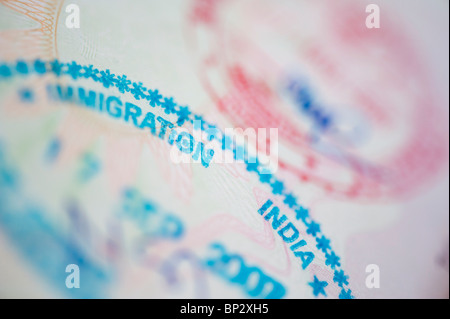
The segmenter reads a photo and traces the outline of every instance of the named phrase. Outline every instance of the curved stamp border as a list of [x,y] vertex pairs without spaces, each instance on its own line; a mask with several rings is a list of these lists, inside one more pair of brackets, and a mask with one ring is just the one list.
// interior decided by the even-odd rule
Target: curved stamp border
[[[114,75],[109,69],[100,70],[91,65],[87,66],[78,64],[74,61],[68,63],[57,60],[47,61],[37,59],[33,61],[18,60],[14,63],[0,63],[0,81],[9,79],[15,76],[27,76],[33,74],[42,76],[48,73],[59,76],[67,76],[75,80],[82,78],[89,79],[102,84],[106,88],[114,87],[121,93],[129,92],[137,100],[146,100],[151,107],[160,107],[166,115],[173,114],[177,117],[176,125],[181,126],[188,122],[201,121],[201,129],[214,129],[221,133],[222,141],[222,148],[232,152],[236,158],[236,149],[234,145],[226,143],[226,135],[215,125],[205,120],[202,115],[192,113],[188,106],[183,106],[177,103],[173,97],[165,97],[156,89],[148,89],[140,82],[133,82],[124,75]],[[325,263],[334,275],[333,280],[342,288],[338,298],[345,299],[354,298],[352,291],[349,287],[348,276],[341,267],[340,258],[331,247],[330,241],[322,232],[319,224],[310,217],[309,210],[302,205],[295,195],[287,189],[282,181],[273,174],[262,173],[264,168],[257,158],[249,162],[244,158],[246,170],[257,175],[261,183],[271,186],[273,195],[281,199],[286,206],[295,213],[295,218],[306,227],[306,232],[316,240],[316,248],[325,255]],[[326,296],[324,289],[328,284],[325,280],[321,281],[315,274],[314,281],[309,284],[313,289],[313,293],[316,297],[321,293]],[[262,208],[273,201],[267,199]]]

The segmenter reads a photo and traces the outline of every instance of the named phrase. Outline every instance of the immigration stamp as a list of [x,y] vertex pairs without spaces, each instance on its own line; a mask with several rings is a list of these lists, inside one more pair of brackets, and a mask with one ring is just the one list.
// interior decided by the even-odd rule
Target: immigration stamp
[[[83,66],[75,62],[65,63],[57,60],[47,61],[37,59],[31,62],[20,60],[15,63],[1,63],[0,69],[2,81],[7,81],[17,76],[46,77],[52,80],[62,78],[73,81],[90,80],[105,88],[115,88],[122,96],[103,91],[88,90],[80,86],[50,80],[45,89],[49,101],[78,106],[86,110],[99,113],[113,120],[135,128],[177,147],[181,151],[190,154],[206,169],[210,165],[214,152],[203,146],[202,142],[190,143],[193,138],[189,133],[175,129],[200,120],[200,130],[205,130],[208,137],[211,127],[217,133],[212,136],[220,141],[219,145],[236,159],[240,156],[236,144],[228,143],[230,139],[218,128],[204,120],[200,115],[194,114],[185,106],[180,106],[172,97],[164,97],[155,89],[146,89],[141,82],[133,82],[124,75],[116,75],[107,70],[99,70],[91,66]],[[334,264],[324,262],[329,266],[330,284],[333,288],[331,296],[353,297],[351,291],[347,286],[346,276],[336,265],[340,265],[338,256],[332,250],[328,240],[321,233],[320,226],[308,214],[308,210],[301,205],[295,195],[291,193],[277,177],[274,172],[268,171],[257,155],[241,158],[247,171],[256,175],[262,184],[269,185],[274,196],[281,198],[288,207],[297,213],[295,224],[302,224],[307,227],[306,233],[319,243],[311,245],[315,253],[324,254],[325,259],[333,260]],[[301,270],[317,268],[314,252],[294,250],[307,245],[306,241],[300,237],[300,233],[294,223],[285,224],[286,216],[279,217],[279,207],[272,207],[271,212],[265,216],[266,221],[273,217],[272,225],[279,233],[282,239],[290,243],[298,239],[291,247],[295,256],[299,257]],[[140,232],[146,236],[153,235],[177,239],[183,232],[183,225],[176,217],[166,214],[159,218],[160,229],[150,231],[141,227]],[[86,183],[96,175],[101,166],[93,154],[86,153],[83,159],[83,166],[79,172],[78,185]],[[145,225],[146,216],[154,214],[154,204],[147,202],[143,204],[144,212],[131,208],[126,208],[130,213],[126,216],[135,221],[137,228]],[[106,251],[102,254],[106,259],[114,258],[122,245],[111,243],[107,239],[97,240]],[[53,161],[60,151],[61,145],[58,140],[52,139],[45,154],[47,161]],[[314,281],[310,283],[314,296],[329,296],[323,289],[317,290],[318,285],[329,285],[326,279],[318,279],[319,274],[314,274]],[[21,88],[17,94],[25,105],[32,103],[34,94],[32,88]],[[129,101],[129,97],[148,104],[149,108],[144,109]],[[259,212],[263,215],[272,202],[268,199]],[[126,189],[125,198],[131,198],[134,192]],[[80,216],[74,209],[71,205],[70,216]],[[340,276],[345,279],[345,285],[336,280]],[[80,256],[75,261],[66,263],[78,265]],[[324,240],[328,241],[326,246],[322,247]],[[82,230],[86,228],[81,226],[76,229]],[[3,213],[9,216],[6,209]],[[258,291],[264,289],[259,286]]]
[[[238,127],[277,127],[279,131],[280,152],[279,167],[293,175],[302,183],[311,183],[320,187],[327,193],[346,198],[372,199],[401,196],[417,189],[436,175],[446,160],[445,120],[441,119],[442,111],[430,85],[423,61],[419,57],[415,41],[408,36],[408,29],[396,21],[396,17],[383,12],[383,28],[371,30],[365,26],[366,13],[364,5],[348,1],[312,4],[301,1],[284,5],[265,3],[230,1],[196,0],[191,2],[191,12],[187,19],[188,41],[196,57],[199,77],[217,108]],[[228,19],[233,19],[239,23],[227,24]]]

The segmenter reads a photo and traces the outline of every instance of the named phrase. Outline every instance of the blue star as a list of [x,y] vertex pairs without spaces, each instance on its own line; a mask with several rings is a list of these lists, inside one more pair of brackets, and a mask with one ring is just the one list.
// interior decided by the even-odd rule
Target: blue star
[[182,125],[183,125],[185,121],[189,120],[189,116],[191,113],[188,108],[189,107],[183,106],[181,106],[178,111],[177,113],[178,117],[177,124],[181,126]]
[[157,89],[155,90],[148,90],[149,94],[146,99],[150,101],[149,104],[150,106],[154,107],[157,105],[161,105],[161,100],[162,96]]
[[2,64],[1,66],[0,64],[0,76],[4,77],[7,78],[5,77],[10,77],[11,75],[12,74],[10,69],[6,64]]
[[312,222],[307,226],[307,234],[311,234],[312,236],[316,236],[320,231],[320,225],[314,222],[314,221],[310,221]]
[[16,65],[16,69],[19,73],[23,74],[27,74],[28,72],[28,64],[27,66],[26,62],[22,61],[18,61]]
[[294,196],[290,193],[285,196],[284,203],[290,207],[291,208],[292,208],[297,204],[296,201],[296,197]]
[[133,81],[132,86],[133,86],[130,91],[131,95],[132,93],[136,99],[139,100],[142,98],[144,98],[147,96],[143,93],[147,91],[147,89],[143,87],[141,82],[138,83],[134,82]]
[[162,107],[164,108],[164,112],[167,114],[173,113],[175,112],[175,108],[176,104],[173,100],[172,96],[171,98],[164,98],[164,103],[163,101]]
[[344,285],[348,285],[348,276],[344,274],[344,271],[342,270],[339,271],[335,270],[333,280],[335,282],[341,287]]
[[340,294],[339,297],[341,299],[352,299],[355,297],[351,295],[351,291],[349,288],[347,291],[344,289],[342,289]]
[[81,74],[80,69],[81,71],[81,66],[76,63],[77,62],[73,62],[70,64],[68,64],[68,68],[67,73],[68,74],[74,79],[77,79]]
[[299,208],[295,210],[297,214],[296,215],[297,220],[301,220],[305,221],[306,218],[309,217],[309,213],[308,209],[305,208],[301,206]]
[[116,86],[121,93],[128,92],[130,91],[130,87],[129,86],[131,83],[131,81],[127,79],[127,77],[126,75],[122,75],[122,76],[117,77],[116,84]]
[[44,74],[46,71],[46,64],[44,62],[39,59],[36,59],[34,63],[34,67],[35,71],[39,74]]
[[270,183],[272,178],[272,174],[260,174],[260,181],[263,183]]
[[86,78],[91,78],[95,81],[98,81],[99,79],[97,75],[99,73],[98,69],[94,69],[93,65],[88,65],[90,66],[83,66],[84,73],[81,75]]
[[314,281],[309,283],[309,284],[313,289],[313,293],[316,298],[319,294],[323,294],[325,296],[327,296],[324,289],[329,284],[325,281],[320,281],[314,274]]
[[284,186],[282,182],[280,181],[276,181],[272,184],[271,185],[273,190],[273,194],[281,194],[284,188]]
[[246,162],[246,167],[249,172],[253,171],[258,173],[258,171],[259,163],[257,162],[252,163],[250,162]]
[[56,59],[51,62],[50,61],[51,70],[55,75],[60,76],[62,72],[62,67],[65,65],[61,63]]
[[330,240],[328,239],[324,236],[320,237],[322,238],[316,238],[317,244],[317,248],[322,251],[326,253],[329,248],[330,250]]
[[339,263],[340,258],[333,252],[329,253],[331,254],[326,254],[326,259],[325,264],[330,266],[333,270],[336,266],[340,266],[340,261]]
[[100,72],[100,82],[105,86],[103,87],[108,88],[115,83],[115,74],[111,74],[109,69]]

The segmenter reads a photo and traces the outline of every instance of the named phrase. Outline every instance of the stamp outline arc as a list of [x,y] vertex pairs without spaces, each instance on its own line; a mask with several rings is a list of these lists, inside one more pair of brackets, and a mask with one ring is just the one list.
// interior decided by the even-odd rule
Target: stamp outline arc
[[[91,65],[81,65],[74,61],[69,62],[62,62],[57,59],[50,61],[37,59],[30,61],[18,60],[14,63],[9,63],[0,62],[0,80],[7,79],[15,75],[24,76],[31,74],[42,76],[47,73],[53,74],[57,76],[69,76],[74,80],[80,78],[89,79],[102,84],[105,88],[114,87],[121,93],[129,92],[137,100],[147,100],[149,105],[153,108],[157,106],[163,109],[166,115],[174,114],[177,118],[175,126],[182,127],[185,122],[201,121],[201,130],[214,129],[221,134],[223,143],[221,148],[231,151],[236,157],[236,148],[232,145],[225,143],[226,135],[215,125],[208,122],[200,115],[192,113],[188,106],[183,106],[175,102],[173,97],[166,97],[160,93],[158,89],[152,90],[143,86],[142,82],[133,82],[124,75],[115,75],[110,69],[100,70]],[[246,171],[256,173],[261,183],[270,185],[273,196],[283,198],[283,202],[289,209],[295,213],[295,218],[307,228],[307,232],[317,241],[318,250],[324,253],[326,259],[333,258],[341,259],[329,245],[324,250],[319,247],[321,239],[326,238],[320,228],[320,224],[314,221],[309,215],[309,210],[301,205],[295,195],[286,189],[284,183],[272,174],[266,174],[261,171],[261,164],[256,156],[254,164],[244,160]],[[352,296],[348,281],[341,286],[340,298],[355,298]],[[327,265],[334,274],[335,279],[337,274],[344,275],[341,266],[331,267]]]

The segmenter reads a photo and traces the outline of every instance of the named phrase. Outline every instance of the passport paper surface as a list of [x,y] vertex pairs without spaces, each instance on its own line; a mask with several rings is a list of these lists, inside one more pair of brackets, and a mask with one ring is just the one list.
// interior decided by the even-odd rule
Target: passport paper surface
[[449,298],[449,186],[448,170],[449,148],[448,2],[444,1],[313,1],[208,0],[134,1],[25,1],[0,0],[0,297],[6,298]]

